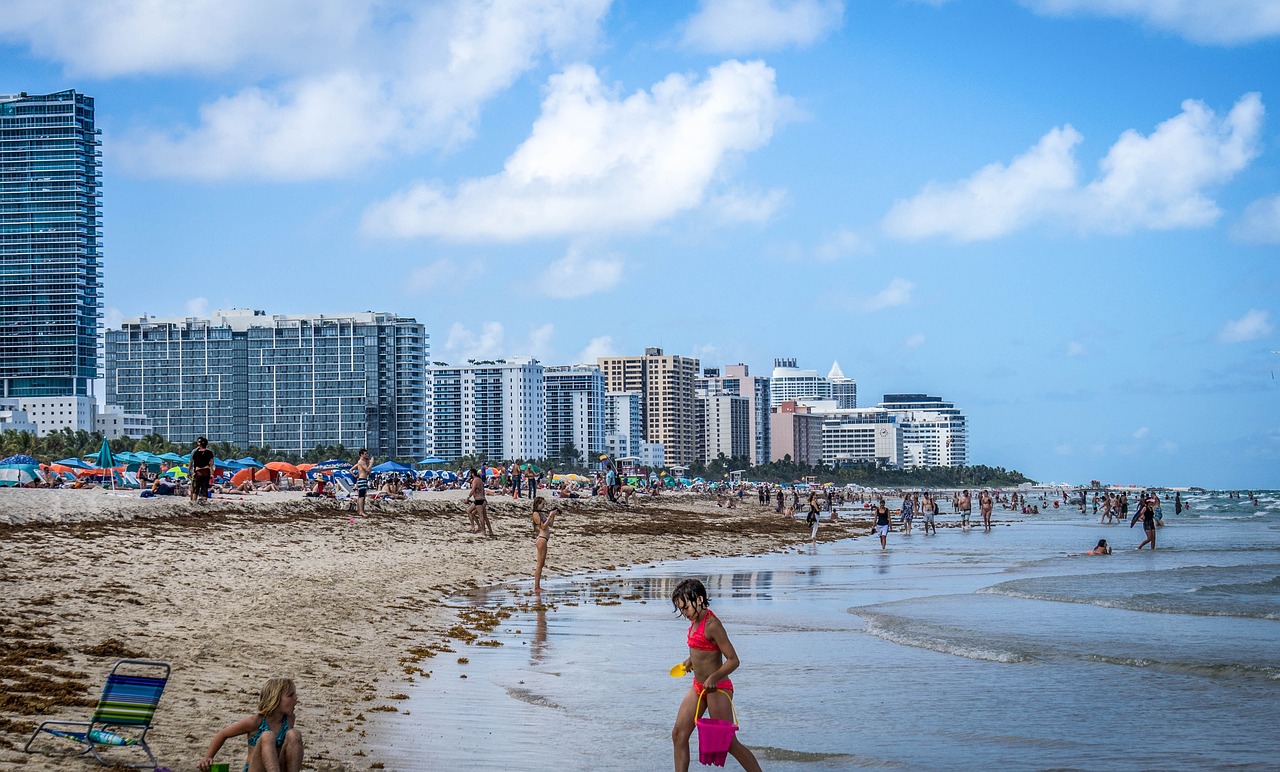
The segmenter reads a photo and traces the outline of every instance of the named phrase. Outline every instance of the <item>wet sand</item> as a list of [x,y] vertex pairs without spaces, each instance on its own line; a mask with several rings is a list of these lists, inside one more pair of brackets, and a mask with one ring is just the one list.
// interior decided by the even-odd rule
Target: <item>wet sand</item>
[[[20,752],[27,736],[41,718],[86,719],[113,660],[127,655],[169,661],[175,669],[148,739],[162,766],[192,769],[217,729],[252,712],[261,685],[269,675],[291,675],[299,686],[298,718],[307,747],[308,770],[364,770],[376,764],[377,739],[364,731],[370,712],[393,709],[407,682],[428,676],[430,659],[456,641],[483,632],[487,621],[444,605],[445,598],[480,586],[529,577],[534,555],[526,500],[491,498],[490,512],[498,538],[490,541],[467,532],[462,490],[371,506],[362,520],[331,501],[304,499],[299,492],[230,497],[201,506],[174,499],[146,500],[102,491],[0,490],[0,684],[0,769],[53,770],[101,768],[88,760],[61,760]],[[691,557],[769,552],[809,541],[806,526],[750,501],[733,510],[717,508],[711,498],[666,494],[625,508],[602,501],[572,500],[558,519],[546,567],[550,575]],[[847,519],[820,528],[823,541],[867,533],[866,522]],[[217,757],[237,768],[243,763],[243,740],[236,738]]]

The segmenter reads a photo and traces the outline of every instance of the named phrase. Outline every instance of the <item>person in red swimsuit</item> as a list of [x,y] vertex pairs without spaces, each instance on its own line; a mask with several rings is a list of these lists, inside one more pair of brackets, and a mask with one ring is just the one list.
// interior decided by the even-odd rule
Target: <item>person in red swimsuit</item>
[[[677,611],[690,621],[687,637],[689,657],[683,662],[685,669],[694,672],[694,682],[682,699],[672,732],[676,772],[687,772],[690,761],[689,741],[702,710],[707,710],[712,718],[732,720],[732,707],[730,703],[735,688],[727,676],[739,667],[740,661],[723,625],[710,609],[705,587],[699,579],[683,579],[673,590],[672,601]],[[753,753],[735,737],[728,751],[745,770],[761,770]],[[698,707],[700,695],[702,707]]]

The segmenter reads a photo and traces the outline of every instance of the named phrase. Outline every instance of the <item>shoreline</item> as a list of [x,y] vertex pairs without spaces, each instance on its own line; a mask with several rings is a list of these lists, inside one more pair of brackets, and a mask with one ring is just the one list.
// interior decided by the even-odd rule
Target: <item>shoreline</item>
[[[367,769],[378,743],[364,732],[366,710],[387,710],[403,684],[426,674],[423,661],[484,620],[464,619],[447,598],[476,588],[531,579],[533,551],[526,499],[490,498],[490,514],[499,538],[490,541],[466,532],[465,491],[449,491],[369,508],[357,523],[341,501],[305,499],[297,492],[217,498],[205,506],[100,491],[21,490],[0,492],[0,586],[13,603],[0,620],[0,638],[5,648],[0,677],[8,694],[0,709],[0,766],[39,770],[94,769],[96,764],[21,753],[27,736],[42,718],[88,719],[110,664],[118,657],[135,655],[172,662],[174,670],[148,739],[163,767],[193,767],[216,730],[251,712],[261,683],[271,675],[290,675],[297,681],[308,768],[328,772]],[[734,509],[719,509],[710,497],[668,494],[624,507],[593,499],[567,500],[547,559],[549,577],[667,560],[767,553],[810,542],[803,519],[785,518],[751,500]],[[837,522],[822,521],[820,542],[867,534],[866,519],[844,516]],[[232,740],[217,757],[237,767],[243,760],[242,743]]]

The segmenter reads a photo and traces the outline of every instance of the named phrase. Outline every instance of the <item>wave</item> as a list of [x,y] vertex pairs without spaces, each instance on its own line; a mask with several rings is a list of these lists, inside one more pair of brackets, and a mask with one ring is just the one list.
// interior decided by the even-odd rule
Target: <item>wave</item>
[[1038,657],[1028,650],[1003,649],[991,646],[991,641],[960,629],[926,623],[897,616],[870,611],[864,607],[849,610],[861,617],[867,622],[866,632],[893,643],[931,650],[968,659],[1005,663],[1026,663],[1038,661]]
[[[1198,566],[1132,573],[1038,577],[1012,580],[980,589],[976,592],[1030,600],[1071,603],[1152,613],[1280,620],[1280,566],[1267,565],[1222,568]],[[1160,588],[1150,592],[1132,592],[1135,585]]]
[[1117,657],[1099,654],[1090,654],[1087,658],[1092,661],[1108,664],[1157,670],[1174,673],[1181,673],[1211,677],[1261,677],[1271,681],[1280,681],[1280,667],[1244,664],[1240,663],[1201,663],[1173,662],[1144,658]]

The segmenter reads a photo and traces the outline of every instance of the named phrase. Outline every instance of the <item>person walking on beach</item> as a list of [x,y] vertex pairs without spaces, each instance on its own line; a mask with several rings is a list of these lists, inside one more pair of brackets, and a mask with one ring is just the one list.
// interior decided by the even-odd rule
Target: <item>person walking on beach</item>
[[1145,500],[1140,500],[1138,511],[1130,525],[1131,529],[1140,518],[1143,525],[1145,537],[1144,541],[1138,545],[1137,550],[1141,550],[1143,546],[1149,543],[1153,552],[1156,548],[1156,529],[1154,508]]
[[209,496],[210,485],[213,477],[214,469],[214,453],[208,449],[208,440],[202,436],[196,439],[196,449],[192,452],[190,462],[191,478],[190,501],[205,504]]
[[883,498],[879,498],[873,511],[877,517],[872,532],[878,535],[880,540],[882,550],[886,549],[887,541],[887,534],[891,530],[890,517],[890,513],[885,503]]
[[960,497],[956,501],[956,507],[961,517],[961,524],[962,530],[968,530],[970,526],[970,520],[972,505],[972,501],[969,490],[965,489]]
[[360,448],[357,460],[352,470],[355,477],[357,497],[357,516],[363,516],[365,503],[368,494],[372,465],[366,448]]
[[487,515],[487,503],[483,478],[477,470],[472,467],[470,474],[469,508],[467,513],[472,523],[470,532],[484,534],[487,530],[487,534],[491,539],[495,536]]
[[546,510],[546,499],[542,497],[535,497],[531,514],[536,552],[536,558],[534,582],[534,593],[541,593],[541,578],[546,559],[548,544],[555,517],[561,511],[557,505]]
[[913,494],[905,494],[903,498],[900,513],[904,536],[912,533],[913,522],[916,505],[913,499]]
[[229,738],[248,734],[248,755],[244,767],[245,772],[299,772],[303,762],[304,750],[300,731],[296,727],[295,713],[298,702],[296,687],[290,678],[274,677],[267,680],[261,691],[256,713],[220,730],[209,745],[204,758],[197,765],[199,772],[208,772],[216,755]]
[[939,507],[934,496],[930,494],[926,494],[923,501],[924,530],[926,535],[932,534],[936,536],[936,519]]
[[[683,663],[685,670],[693,672],[694,682],[682,699],[672,731],[675,772],[687,772],[690,764],[689,740],[704,709],[714,719],[727,720],[732,716],[731,700],[734,694],[734,686],[728,676],[740,666],[740,661],[723,625],[710,609],[705,587],[700,580],[689,578],[678,583],[671,596],[674,608],[690,622],[687,634],[689,656]],[[746,771],[757,771],[761,768],[754,755],[735,735],[728,751]]]
[[985,488],[979,495],[979,502],[980,512],[984,526],[984,532],[990,532],[992,528],[992,514],[993,504],[992,497]]

